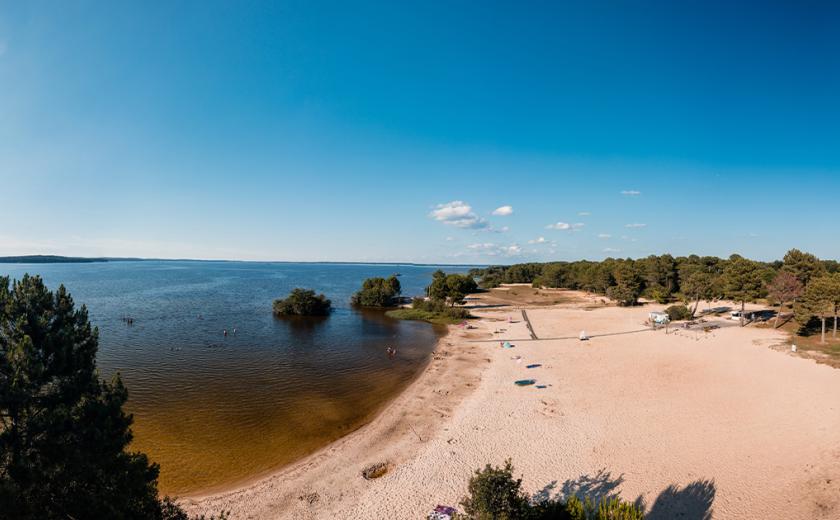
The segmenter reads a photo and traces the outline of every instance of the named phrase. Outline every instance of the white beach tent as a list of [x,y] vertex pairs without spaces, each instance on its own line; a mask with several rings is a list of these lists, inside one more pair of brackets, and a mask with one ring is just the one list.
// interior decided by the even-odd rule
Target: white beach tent
[[652,324],[663,325],[669,323],[670,319],[667,313],[658,311],[654,311],[649,313],[649,319]]

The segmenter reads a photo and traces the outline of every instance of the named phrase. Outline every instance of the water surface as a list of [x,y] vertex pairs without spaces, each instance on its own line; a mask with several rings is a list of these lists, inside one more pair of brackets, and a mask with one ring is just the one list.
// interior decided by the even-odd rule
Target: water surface
[[[146,261],[81,264],[0,264],[0,273],[19,278],[25,272],[42,275],[51,290],[64,283],[78,304],[87,304],[91,320],[100,330],[99,368],[105,378],[119,370],[130,392],[128,408],[135,416],[133,448],[144,451],[161,466],[160,489],[171,495],[206,490],[239,481],[294,461],[362,425],[387,401],[396,395],[425,364],[441,330],[425,323],[393,320],[376,311],[361,312],[350,307],[349,298],[367,276],[387,276],[399,271],[404,294],[421,294],[435,268],[429,266],[166,261]],[[311,288],[332,298],[335,310],[329,318],[277,319],[271,315],[271,302],[296,287]],[[398,348],[397,358],[389,359],[383,352],[388,345]],[[134,317],[134,325],[126,325],[123,316]]]

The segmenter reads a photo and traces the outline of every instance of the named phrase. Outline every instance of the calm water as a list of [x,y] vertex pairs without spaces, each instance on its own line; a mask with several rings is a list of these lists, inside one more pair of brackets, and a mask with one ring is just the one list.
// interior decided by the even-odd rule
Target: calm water
[[[349,307],[349,299],[364,278],[399,273],[404,295],[421,294],[436,268],[423,266],[336,264],[292,264],[224,262],[148,261],[80,264],[0,264],[0,273],[17,278],[27,272],[41,275],[52,290],[63,282],[78,304],[87,304],[91,320],[100,330],[99,368],[105,378],[120,370],[130,392],[129,409],[135,416],[135,446],[162,465],[160,488],[170,494],[207,489],[241,480],[290,462],[359,427],[388,400],[396,395],[426,362],[441,330],[425,323],[389,319],[380,312],[360,312]],[[331,298],[335,309],[330,318],[282,320],[271,316],[271,302],[296,287],[311,288]],[[389,359],[383,352],[391,344],[399,350],[396,359]],[[136,319],[131,327],[122,321],[124,314]]]

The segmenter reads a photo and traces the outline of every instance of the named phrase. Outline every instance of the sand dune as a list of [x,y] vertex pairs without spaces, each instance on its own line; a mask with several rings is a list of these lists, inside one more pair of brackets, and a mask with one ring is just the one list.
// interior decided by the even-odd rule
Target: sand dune
[[[231,509],[235,518],[419,518],[438,503],[456,505],[474,468],[511,458],[529,493],[552,496],[582,491],[598,495],[614,493],[646,503],[650,518],[776,518],[801,519],[840,518],[840,371],[768,347],[786,340],[780,333],[764,329],[732,327],[703,332],[665,330],[598,336],[640,329],[652,306],[627,309],[601,305],[596,297],[583,302],[580,294],[577,303],[525,305],[535,334],[543,338],[576,336],[583,329],[595,336],[591,341],[565,340],[516,341],[514,349],[499,348],[499,340],[530,337],[519,307],[487,307],[475,311],[481,318],[474,331],[453,327],[423,375],[372,423],[300,463],[243,488],[210,497],[192,497],[184,502],[192,512]],[[389,472],[375,481],[362,478],[361,469],[374,462],[388,462]],[[534,378],[543,388],[514,386],[514,379]]]

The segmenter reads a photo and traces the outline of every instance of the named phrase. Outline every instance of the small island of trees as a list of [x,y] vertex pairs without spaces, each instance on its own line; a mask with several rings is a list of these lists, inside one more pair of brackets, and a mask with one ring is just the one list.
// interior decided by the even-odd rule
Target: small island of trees
[[318,295],[312,290],[300,288],[295,288],[290,293],[286,299],[278,299],[273,302],[273,313],[277,316],[325,316],[329,314],[331,310],[331,301],[322,294]]
[[380,308],[391,307],[397,305],[397,300],[401,293],[401,285],[398,278],[394,275],[387,278],[377,277],[369,278],[364,281],[361,289],[352,296],[351,303],[355,306]]

